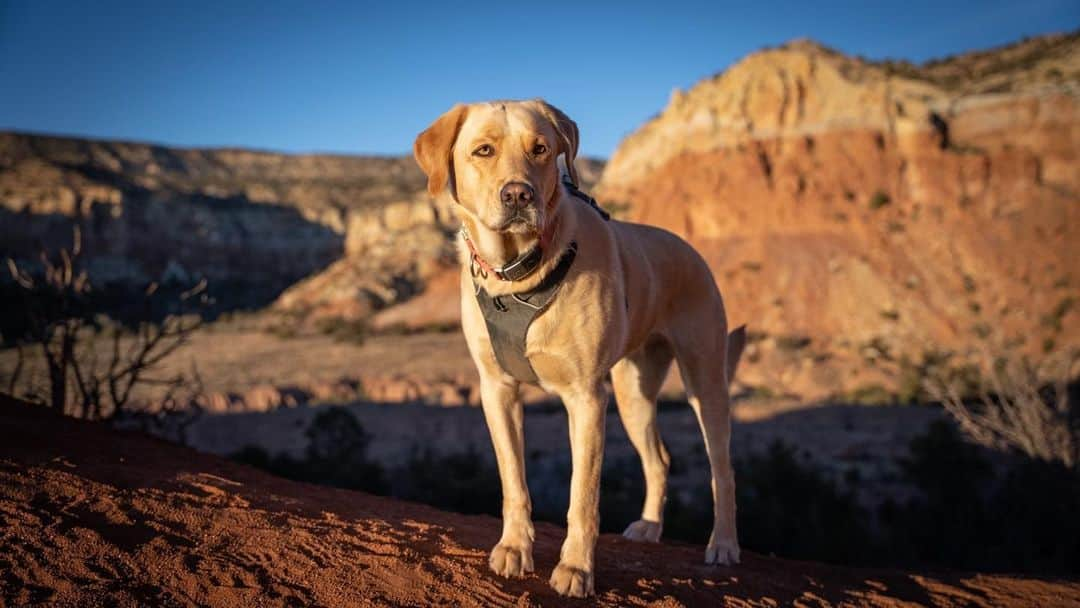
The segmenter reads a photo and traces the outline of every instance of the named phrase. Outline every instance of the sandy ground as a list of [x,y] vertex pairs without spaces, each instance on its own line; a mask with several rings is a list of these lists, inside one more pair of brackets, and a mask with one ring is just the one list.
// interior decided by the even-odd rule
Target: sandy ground
[[537,525],[535,575],[511,581],[488,572],[485,553],[499,535],[498,521],[489,517],[456,515],[413,504],[278,479],[258,471],[138,434],[56,416],[0,397],[0,573],[0,605],[218,606],[277,605],[361,606],[390,605],[534,606],[541,605],[657,606],[911,606],[1029,606],[1080,605],[1080,582],[1023,577],[853,569],[744,554],[744,563],[734,567],[708,567],[701,563],[702,547],[677,544],[639,545],[608,534],[600,539],[597,555],[597,597],[591,601],[565,602],[546,587],[546,577],[555,564],[563,530],[550,524]]
[[[339,341],[325,335],[311,335],[283,338],[240,323],[210,324],[191,335],[188,342],[155,368],[154,375],[163,378],[189,372],[195,363],[207,392],[240,392],[259,385],[294,386],[372,375],[379,376],[392,375],[415,376],[431,379],[453,379],[462,374],[476,375],[460,331],[399,336],[375,336],[359,344]],[[16,355],[14,349],[0,350],[0,378],[5,378],[15,366]],[[34,352],[26,373],[34,373],[38,354]],[[148,392],[136,393],[141,399],[156,390],[151,387]],[[102,343],[102,353],[110,345]]]
[[177,353],[171,363],[178,372],[196,359],[209,391],[220,390],[240,391],[258,385],[302,385],[345,377],[401,375],[432,379],[454,379],[464,375],[471,379],[476,375],[462,335],[459,331],[398,336],[373,336],[358,345],[321,335],[281,338],[264,332],[225,328],[194,335],[192,342]]
[[[460,330],[402,335],[372,335],[358,344],[319,334],[284,338],[259,329],[259,320],[244,320],[210,324],[191,335],[189,341],[153,370],[153,377],[168,378],[180,374],[190,375],[193,367],[197,369],[205,393],[241,393],[257,387],[303,387],[364,378],[406,378],[428,383],[444,381],[465,387],[478,384],[478,377]],[[771,398],[755,402],[755,408],[740,408],[735,414],[742,419],[750,419],[814,405],[804,400],[789,398]],[[37,351],[27,350],[28,358],[21,385],[34,376],[38,386],[45,386],[44,372]],[[2,349],[0,353],[0,388],[8,387],[8,378],[17,364],[15,349]],[[681,380],[674,364],[661,393],[664,398],[678,399],[684,396]],[[154,386],[144,386],[135,390],[133,402],[158,402],[164,389]],[[525,385],[521,392],[526,403],[550,399],[540,388]],[[109,344],[103,342],[99,347],[102,358],[106,358]],[[736,392],[745,389],[738,374],[734,388]],[[741,375],[749,365],[745,363],[740,368]]]

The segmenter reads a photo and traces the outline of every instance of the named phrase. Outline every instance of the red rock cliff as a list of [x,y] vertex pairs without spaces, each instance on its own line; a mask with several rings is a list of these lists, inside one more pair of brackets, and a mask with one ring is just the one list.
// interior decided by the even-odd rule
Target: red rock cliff
[[[604,202],[629,205],[631,219],[664,227],[691,240],[706,256],[725,295],[731,319],[771,335],[810,337],[818,351],[857,354],[867,348],[917,356],[930,350],[968,350],[985,343],[1037,353],[1078,343],[1076,240],[1080,217],[1080,35],[1034,39],[1010,47],[961,56],[918,67],[902,63],[874,63],[851,58],[804,40],[754,54],[685,92],[675,91],[667,108],[623,142],[606,167],[597,193]],[[805,378],[815,385],[843,389],[844,378]]]

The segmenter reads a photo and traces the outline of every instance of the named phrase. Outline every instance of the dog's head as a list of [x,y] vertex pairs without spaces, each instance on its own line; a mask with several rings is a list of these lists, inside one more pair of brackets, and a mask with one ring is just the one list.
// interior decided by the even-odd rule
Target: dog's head
[[473,219],[492,231],[524,234],[540,231],[554,210],[560,179],[557,157],[562,154],[570,178],[576,185],[577,176],[574,166],[578,145],[577,125],[558,109],[541,100],[524,101],[501,101],[454,106],[417,137],[413,147],[416,160],[427,176],[429,193],[436,195],[447,189]]

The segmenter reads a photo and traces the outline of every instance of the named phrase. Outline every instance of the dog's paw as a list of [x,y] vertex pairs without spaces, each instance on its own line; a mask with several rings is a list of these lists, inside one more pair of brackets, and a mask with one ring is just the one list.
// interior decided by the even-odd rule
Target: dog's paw
[[646,520],[637,520],[629,525],[623,533],[624,537],[630,540],[645,542],[659,542],[662,532],[662,524],[658,522]]
[[505,577],[520,577],[534,570],[531,547],[519,547],[500,544],[493,548],[489,557],[489,566],[496,573]]
[[705,564],[730,565],[738,564],[740,560],[740,550],[737,541],[721,541],[711,540],[706,549],[705,556]]
[[549,583],[556,592],[563,596],[583,598],[592,595],[594,591],[593,576],[592,572],[566,565],[560,562],[553,571]]

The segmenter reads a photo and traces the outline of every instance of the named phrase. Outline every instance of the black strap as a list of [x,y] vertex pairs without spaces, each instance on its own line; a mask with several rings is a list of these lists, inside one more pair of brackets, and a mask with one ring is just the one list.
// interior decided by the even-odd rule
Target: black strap
[[602,208],[599,205],[595,199],[577,188],[568,176],[563,176],[563,184],[569,193],[579,199],[589,204],[606,221],[610,221],[610,214]]
[[524,382],[536,383],[538,379],[525,353],[527,331],[533,321],[552,301],[568,272],[576,256],[577,250],[576,242],[572,242],[553,271],[535,288],[527,292],[500,296],[489,296],[482,287],[477,286],[476,297],[486,323],[496,358],[503,370],[518,380]]

